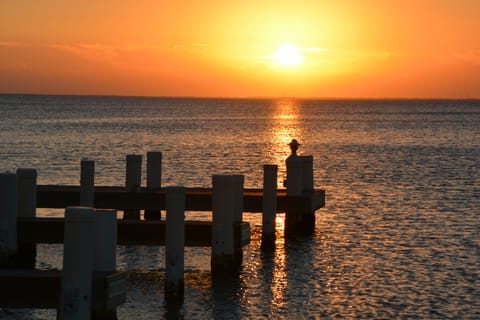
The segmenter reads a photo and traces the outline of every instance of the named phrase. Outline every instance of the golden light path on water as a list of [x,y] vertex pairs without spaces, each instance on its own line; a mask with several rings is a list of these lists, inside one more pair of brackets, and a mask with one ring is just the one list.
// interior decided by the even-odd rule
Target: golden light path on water
[[[270,149],[266,153],[267,159],[266,163],[278,164],[277,188],[284,188],[283,181],[286,172],[285,159],[289,156],[290,152],[287,146],[290,141],[295,138],[299,139],[302,135],[302,130],[299,121],[299,104],[293,99],[274,100],[274,112],[270,118]],[[273,309],[280,309],[286,306],[286,300],[285,291],[288,286],[287,261],[287,255],[285,246],[284,231],[285,223],[283,214],[277,215],[275,220],[276,230],[275,250],[271,252],[271,256],[267,254],[263,260],[263,268],[258,268],[251,270],[254,274],[256,279],[260,279],[264,276],[266,281],[262,285],[268,287],[270,294],[270,304]],[[246,304],[252,307],[251,313],[255,315],[255,306],[262,302],[253,300]],[[270,276],[265,276],[266,269],[271,272]]]
[[279,165],[277,183],[278,187],[283,187],[283,180],[285,176],[286,169],[285,164],[285,160],[288,156],[290,152],[287,146],[292,139],[299,139],[303,136],[299,118],[299,106],[297,101],[293,99],[282,99],[274,101],[274,113],[271,118],[270,141],[270,150],[266,153],[269,158],[267,160],[271,163]]

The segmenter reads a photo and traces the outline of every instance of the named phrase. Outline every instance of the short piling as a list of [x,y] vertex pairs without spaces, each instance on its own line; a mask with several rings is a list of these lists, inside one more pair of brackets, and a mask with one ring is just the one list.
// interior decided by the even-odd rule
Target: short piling
[[[17,180],[18,215],[19,218],[33,218],[36,216],[37,198],[37,171],[33,168],[19,168],[16,170]],[[18,243],[17,267],[28,268],[35,268],[36,250],[36,244],[33,242],[27,242],[19,238]]]
[[79,201],[80,206],[94,207],[94,176],[95,164],[94,160],[82,159],[81,162],[80,187],[80,203]]
[[[114,210],[96,210],[94,214],[95,224],[94,222],[95,237],[94,260],[93,262],[94,278],[101,283],[105,276],[109,273],[116,271],[116,256],[117,234],[117,212]],[[94,296],[92,308],[92,319],[117,320],[116,307],[109,306],[107,302]]]
[[263,167],[264,174],[263,177],[263,194],[262,205],[263,209],[262,222],[262,242],[261,246],[266,249],[271,248],[275,246],[275,229],[277,206],[277,180],[278,166],[265,164]]
[[166,254],[165,265],[166,272],[165,295],[167,302],[175,304],[183,302],[184,286],[184,263],[185,223],[184,215],[185,209],[185,190],[183,186],[166,187],[166,219],[165,250]]
[[10,266],[14,264],[17,253],[17,178],[15,173],[5,172],[0,173],[0,266]]
[[[139,192],[141,185],[142,155],[131,154],[126,156],[126,177],[125,188],[126,192]],[[140,220],[140,211],[137,209],[129,209],[124,211],[124,219]]]
[[212,272],[220,272],[230,270],[235,268],[234,224],[235,200],[233,183],[233,179],[231,175],[213,175],[212,180],[213,189],[212,200],[212,249],[211,264]]
[[94,244],[95,238],[94,219],[94,209],[86,207],[67,207],[65,214],[64,241],[63,268],[62,274],[61,297],[61,304],[58,310],[57,318],[62,320],[85,319],[90,319],[91,315],[92,295],[92,277],[94,257]]
[[[147,191],[155,191],[160,190],[161,186],[162,164],[162,152],[157,152],[152,151],[147,153]],[[144,215],[144,220],[161,220],[161,211],[157,210],[145,210]]]

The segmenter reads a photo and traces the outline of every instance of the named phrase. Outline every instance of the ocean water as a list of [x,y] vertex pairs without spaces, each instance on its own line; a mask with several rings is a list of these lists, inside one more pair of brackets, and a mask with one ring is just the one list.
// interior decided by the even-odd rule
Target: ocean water
[[[25,96],[0,95],[0,170],[14,170],[19,167],[35,167],[38,171],[40,184],[79,184],[80,160],[85,157],[96,160],[96,185],[124,185],[125,155],[155,151],[164,152],[162,184],[210,187],[212,174],[245,174],[245,187],[262,187],[262,164],[279,164],[279,188],[285,176],[284,160],[289,154],[287,143],[294,137],[301,143],[300,153],[314,155],[314,186],[326,190],[326,206],[316,212],[316,227],[314,235],[286,241],[283,237],[283,214],[278,214],[276,248],[272,253],[260,250],[261,215],[245,213],[244,218],[252,226],[252,242],[244,247],[242,267],[238,275],[212,279],[210,272],[210,248],[186,248],[185,298],[182,307],[168,307],[164,300],[164,247],[119,246],[117,252],[117,268],[127,272],[127,302],[118,308],[118,319],[160,319],[164,318],[205,319],[376,318],[480,319],[480,101],[367,101],[204,99]],[[37,269],[61,269],[62,245],[38,245]],[[0,319],[55,319],[55,310],[0,309]],[[209,219],[209,213],[188,213],[194,219]],[[38,215],[58,215],[62,213],[42,210]]]

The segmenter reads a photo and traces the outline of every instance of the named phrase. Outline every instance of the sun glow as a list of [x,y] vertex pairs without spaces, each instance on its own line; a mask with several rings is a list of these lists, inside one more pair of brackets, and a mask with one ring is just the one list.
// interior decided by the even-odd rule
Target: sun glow
[[300,54],[298,53],[298,49],[295,47],[289,44],[285,44],[281,46],[277,49],[277,51],[272,55],[272,59],[277,62],[275,63],[278,65],[291,67],[299,65],[302,61],[304,57]]

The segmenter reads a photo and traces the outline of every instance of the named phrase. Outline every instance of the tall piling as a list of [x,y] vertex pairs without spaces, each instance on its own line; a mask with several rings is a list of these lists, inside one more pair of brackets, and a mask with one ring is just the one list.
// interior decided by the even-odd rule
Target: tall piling
[[73,320],[90,319],[91,315],[92,295],[92,275],[93,271],[95,231],[94,226],[94,209],[86,207],[67,207],[65,214],[64,241],[63,268],[62,273],[61,298],[61,304],[58,310],[57,318],[61,320]]
[[265,164],[263,167],[263,188],[262,211],[262,248],[273,248],[275,245],[275,229],[277,206],[277,182],[278,166]]
[[165,297],[168,303],[180,303],[183,301],[184,287],[184,254],[185,232],[185,190],[183,186],[166,187],[166,215],[165,250],[166,254],[165,265],[166,272],[165,293]]
[[287,205],[285,217],[285,235],[287,237],[298,234],[309,234],[314,231],[315,223],[315,215],[311,208],[311,196],[313,193],[313,157],[309,156],[297,156],[297,150],[300,145],[294,138],[289,145],[291,150],[291,155],[286,159],[287,175],[286,188],[287,186]]
[[[126,156],[126,177],[125,188],[126,192],[139,192],[141,185],[142,155],[131,154]],[[124,211],[124,219],[140,220],[140,210],[136,209],[128,209]]]
[[80,187],[80,203],[79,201],[80,206],[94,207],[94,186],[95,164],[94,160],[82,159],[81,162]]
[[[104,286],[104,277],[110,273],[116,271],[116,257],[117,235],[117,212],[114,210],[96,210],[94,214],[95,245],[94,250],[93,271],[94,279],[97,283],[98,288]],[[113,320],[117,319],[116,307],[108,305],[107,301],[96,296],[94,291],[92,310],[92,319]]]
[[[19,218],[35,218],[36,214],[37,200],[37,171],[33,168],[18,168],[16,171],[17,181],[18,215]],[[17,266],[23,268],[35,268],[36,250],[36,246],[35,242],[28,242],[22,239],[18,238],[18,245]]]
[[[156,191],[160,190],[161,186],[162,168],[162,152],[157,152],[152,151],[147,153],[147,191]],[[144,215],[144,220],[161,220],[161,210],[145,210]]]
[[10,266],[14,264],[17,253],[17,205],[17,178],[15,173],[3,172],[0,175],[0,266]]
[[232,269],[236,267],[235,260],[234,227],[235,198],[234,193],[233,179],[231,175],[212,175],[212,182],[213,187],[212,202],[212,249],[211,264],[212,272],[219,272]]

